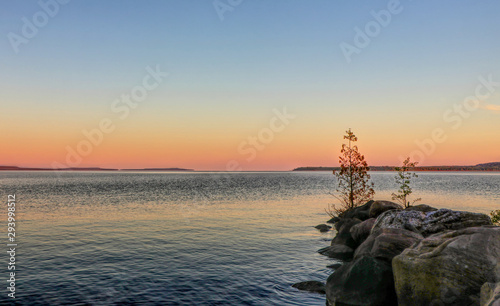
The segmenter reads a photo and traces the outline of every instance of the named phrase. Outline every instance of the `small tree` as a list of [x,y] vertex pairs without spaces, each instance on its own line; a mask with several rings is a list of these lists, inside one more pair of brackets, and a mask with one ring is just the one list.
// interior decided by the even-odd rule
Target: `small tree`
[[354,143],[358,140],[354,133],[349,129],[344,137],[349,143],[343,144],[341,150],[341,154],[339,157],[340,171],[332,173],[338,178],[338,184],[334,196],[341,201],[340,208],[330,204],[326,212],[331,216],[339,216],[344,212],[357,206],[373,198],[375,192],[373,188],[374,184],[369,182],[370,178],[368,165],[363,156],[359,153],[358,148]]
[[[411,183],[411,178],[415,178],[419,176],[415,173],[410,171],[415,168],[418,162],[411,162],[409,156],[403,163],[403,167],[395,167],[395,169],[398,173],[395,178],[397,183],[400,187],[397,193],[392,193],[392,199],[397,201],[403,205],[406,208],[410,206],[410,201],[407,200],[412,193],[412,189],[410,185]],[[421,200],[421,198],[413,200],[412,205],[416,202]]]

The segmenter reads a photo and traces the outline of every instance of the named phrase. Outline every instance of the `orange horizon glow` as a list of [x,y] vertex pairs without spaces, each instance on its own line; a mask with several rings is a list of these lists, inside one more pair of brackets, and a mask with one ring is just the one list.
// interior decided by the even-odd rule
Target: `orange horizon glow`
[[[93,116],[93,120],[72,120],[66,117],[54,118],[50,125],[46,125],[43,117],[27,114],[22,121],[7,118],[2,123],[10,127],[12,132],[0,134],[0,143],[7,144],[0,152],[0,165],[26,167],[51,168],[54,162],[66,167],[92,167],[122,169],[161,168],[183,168],[207,171],[213,170],[220,171],[240,169],[246,171],[284,171],[307,166],[337,166],[344,133],[350,126],[359,139],[357,145],[371,166],[395,166],[401,163],[401,158],[413,154],[414,160],[424,156],[419,166],[450,165],[475,165],[481,163],[500,161],[500,140],[497,127],[498,113],[478,110],[456,130],[436,116],[431,124],[417,121],[407,123],[406,119],[393,118],[377,126],[362,115],[356,118],[335,115],[335,123],[331,123],[330,114],[309,114],[307,108],[289,108],[296,116],[285,125],[274,124],[280,128],[265,143],[259,140],[259,149],[249,144],[249,137],[257,138],[262,131],[270,129],[275,113],[271,110],[249,116],[243,114],[239,117],[222,114],[217,117],[204,119],[198,116],[182,119],[164,120],[155,113],[138,113],[127,121],[122,122],[113,117],[114,129],[108,133],[102,133],[102,141],[96,145],[92,144],[90,154],[83,156],[77,165],[67,163],[68,150],[76,152],[80,142],[91,143],[83,131],[95,132],[101,119],[110,116]],[[434,129],[443,129],[445,142],[429,145]],[[248,153],[248,148],[253,148],[255,156]],[[406,129],[394,129],[402,124]],[[425,143],[423,150],[417,143]]]
[[[0,165],[39,168],[51,168],[54,162],[70,167],[92,167],[122,169],[163,168],[183,168],[204,171],[224,171],[228,170],[257,171],[287,171],[298,167],[317,166],[338,166],[338,157],[341,145],[342,133],[337,133],[328,138],[336,141],[324,142],[325,135],[294,137],[293,130],[278,133],[272,142],[266,145],[261,151],[255,149],[256,155],[252,160],[250,154],[240,154],[238,148],[242,142],[246,141],[246,137],[238,139],[237,135],[226,134],[228,140],[197,136],[190,136],[188,141],[182,137],[172,138],[164,138],[160,136],[142,137],[140,135],[108,134],[100,145],[92,147],[91,153],[87,156],[81,156],[81,161],[77,164],[69,164],[66,160],[69,151],[76,152],[77,144],[86,138],[82,137],[68,141],[63,137],[56,139],[39,135],[2,137],[1,141],[9,144],[9,149],[0,151]],[[425,159],[419,166],[472,165],[482,163],[500,161],[500,145],[496,142],[496,147],[492,147],[492,143],[477,137],[473,134],[461,134],[456,137],[448,134],[448,140],[441,144],[436,144],[435,151],[429,156],[425,155]],[[360,151],[371,166],[395,166],[400,164],[400,156],[407,156],[416,150],[423,151],[412,141],[398,142],[405,140],[402,135],[398,141],[393,142],[384,137],[368,136],[367,131],[358,134],[359,139],[358,144]]]

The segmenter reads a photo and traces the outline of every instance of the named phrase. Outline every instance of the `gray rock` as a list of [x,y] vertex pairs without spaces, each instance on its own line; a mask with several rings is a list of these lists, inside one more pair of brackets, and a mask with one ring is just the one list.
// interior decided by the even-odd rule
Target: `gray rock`
[[418,204],[420,205],[411,206],[406,208],[405,210],[408,211],[412,211],[429,212],[434,211],[438,210],[438,209],[425,204]]
[[426,218],[426,214],[422,212],[416,211],[400,211],[392,210],[385,212],[378,217],[372,229],[372,233],[378,229],[385,228],[393,228],[406,229],[412,231],[419,232],[422,226],[422,221]]
[[325,284],[321,282],[317,281],[304,281],[306,282],[301,282],[293,284],[292,287],[296,288],[299,290],[323,294],[325,294]]
[[422,230],[422,234],[426,236],[446,230],[455,230],[486,225],[492,225],[492,221],[488,215],[479,213],[474,213],[463,211],[455,211],[447,209],[439,209],[439,210],[426,213],[426,217],[423,223]]
[[361,221],[357,219],[343,219],[343,221],[342,226],[338,229],[338,233],[337,234],[332,241],[332,245],[336,244],[340,244],[345,245],[353,249],[355,249],[359,244],[355,241],[351,235],[350,231],[353,226],[357,224],[361,223]]
[[486,283],[481,287],[480,296],[480,305],[483,306],[500,306],[500,282],[496,282],[498,283]]
[[[398,300],[401,305],[479,305],[481,288],[483,284],[497,282],[499,278],[500,266],[498,260],[500,256],[500,227],[488,226],[474,227],[432,235],[422,240],[414,246],[405,250],[393,259],[392,263]],[[483,289],[485,296],[487,290]]]
[[403,208],[402,206],[396,203],[389,201],[375,201],[371,206],[369,212],[369,217],[372,218],[376,218],[381,214],[386,211],[391,210],[402,210]]
[[350,228],[350,233],[352,237],[357,244],[361,244],[363,241],[367,239],[371,232],[371,230],[374,224],[376,219],[374,218],[370,218],[360,223],[356,224]]
[[424,237],[447,230],[456,230],[465,228],[492,224],[491,220],[488,216],[484,214],[461,211],[455,211],[447,209],[441,209],[425,213],[420,211],[410,210],[401,211],[393,210],[387,211],[378,217],[372,229],[372,233],[379,228],[399,228],[421,233]]
[[355,260],[364,256],[370,256],[378,259],[387,261],[390,264],[393,258],[407,248],[413,245],[423,239],[423,236],[414,232],[402,229],[387,228],[383,228],[376,231],[356,249],[354,256]]
[[332,306],[335,305],[385,305],[383,306],[397,305],[397,301],[394,286],[394,281],[391,266],[389,263],[370,257],[362,257],[354,261],[343,265],[327,278],[326,289],[327,304]]
[[352,259],[354,253],[353,249],[347,246],[339,244],[335,244],[321,249],[316,252],[320,253],[322,255],[341,260],[346,261],[348,261]]
[[325,224],[320,224],[314,227],[319,230],[321,232],[328,232],[332,227]]

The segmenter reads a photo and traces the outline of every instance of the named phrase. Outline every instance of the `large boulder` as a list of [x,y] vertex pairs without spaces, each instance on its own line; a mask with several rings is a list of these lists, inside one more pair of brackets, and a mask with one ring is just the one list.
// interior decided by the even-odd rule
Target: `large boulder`
[[407,211],[412,211],[429,212],[434,211],[438,210],[438,209],[425,204],[418,204],[420,205],[410,206],[405,209]]
[[355,241],[351,235],[350,231],[353,226],[362,222],[358,219],[344,219],[344,221],[339,229],[337,234],[332,241],[331,245],[336,244],[340,244],[345,245],[353,249],[355,249],[359,244]]
[[393,210],[385,212],[378,217],[372,229],[372,233],[379,229],[384,228],[393,228],[404,229],[416,232],[419,232],[422,226],[423,221],[426,217],[425,213],[417,211],[400,211]]
[[486,283],[481,287],[480,298],[480,305],[483,306],[500,306],[500,282],[496,282],[498,283]]
[[325,294],[325,284],[321,282],[317,281],[304,281],[306,282],[301,282],[293,284],[292,287],[296,288],[299,290],[301,290],[316,293]]
[[326,285],[327,304],[332,306],[335,305],[385,305],[383,306],[397,305],[397,301],[395,292],[393,275],[391,265],[387,262],[370,257],[362,257],[354,261],[343,265],[328,277]]
[[402,211],[394,210],[387,211],[378,217],[372,229],[372,233],[379,228],[399,228],[421,233],[424,237],[447,230],[456,230],[465,228],[492,224],[491,220],[487,215],[479,213],[474,213],[463,211],[455,211],[447,209],[440,209],[436,211],[426,212],[411,210],[406,210]]
[[392,263],[395,280],[395,285],[400,305],[479,305],[481,288],[486,283],[498,282],[499,278],[500,266],[498,260],[500,256],[500,227],[486,226],[482,227],[473,227],[432,235],[422,240],[414,246],[407,249],[393,259]]
[[383,228],[378,230],[369,236],[356,250],[353,261],[345,264],[341,266],[328,278],[326,288],[327,296],[327,300],[330,305],[397,305],[397,299],[394,286],[394,282],[391,263],[392,258],[399,254],[406,248],[423,239],[420,234],[402,229]]
[[402,229],[387,228],[383,228],[376,231],[356,249],[354,256],[355,260],[364,256],[370,256],[378,259],[387,261],[390,264],[393,258],[407,248],[423,239],[423,236],[414,232]]
[[369,211],[369,217],[372,218],[377,218],[378,216],[386,211],[391,210],[402,210],[403,208],[402,206],[396,203],[389,201],[376,201],[372,203],[372,204]]
[[351,260],[354,254],[354,250],[351,248],[347,246],[340,244],[335,244],[321,249],[316,252],[320,253],[322,255],[327,256],[331,258],[338,259],[343,261],[347,261]]
[[371,207],[374,202],[375,201],[371,200],[369,201],[363,205],[350,209],[341,214],[339,217],[344,218],[352,218],[350,219],[356,218],[362,221],[369,219],[369,212]]
[[445,230],[456,230],[473,227],[488,225],[492,225],[492,221],[488,215],[480,213],[475,213],[463,211],[455,211],[447,209],[439,209],[439,210],[426,213],[426,218],[424,221],[422,229],[422,234],[425,236],[432,234],[441,232]]
[[357,244],[360,244],[367,239],[371,232],[371,230],[376,220],[375,218],[371,218],[355,225],[350,228],[350,233],[352,237]]

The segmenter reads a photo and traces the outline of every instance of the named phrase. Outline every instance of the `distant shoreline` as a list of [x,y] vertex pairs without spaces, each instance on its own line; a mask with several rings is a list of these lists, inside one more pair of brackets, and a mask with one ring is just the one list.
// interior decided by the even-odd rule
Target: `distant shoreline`
[[181,172],[192,172],[196,171],[192,169],[174,168],[154,168],[132,169],[122,169],[100,168],[96,167],[82,168],[35,168],[26,167],[8,166],[0,166],[0,171],[103,171],[107,172],[112,171],[118,172],[119,171],[158,171]]
[[[492,163],[480,164],[472,166],[428,166],[416,167],[412,169],[412,171],[421,172],[472,172],[493,172],[500,171],[500,162],[496,162]],[[293,171],[340,171],[340,167],[301,167],[293,169]],[[369,171],[395,171],[395,167],[391,166],[371,166]]]
[[[70,168],[43,168],[29,167],[7,166],[0,166],[0,171],[60,171],[99,172],[161,172],[159,171],[168,172],[229,172],[222,170],[202,170],[198,171],[194,169],[176,168],[150,168],[128,169],[98,168],[100,167]],[[428,166],[416,167],[411,171],[422,172],[500,172],[500,162],[494,162],[469,166]],[[339,171],[341,167],[299,167],[292,170],[284,170],[278,171],[272,170],[250,171],[235,171],[238,172],[289,172],[312,171]],[[384,172],[390,172],[395,171],[395,166],[371,166],[369,171]]]

